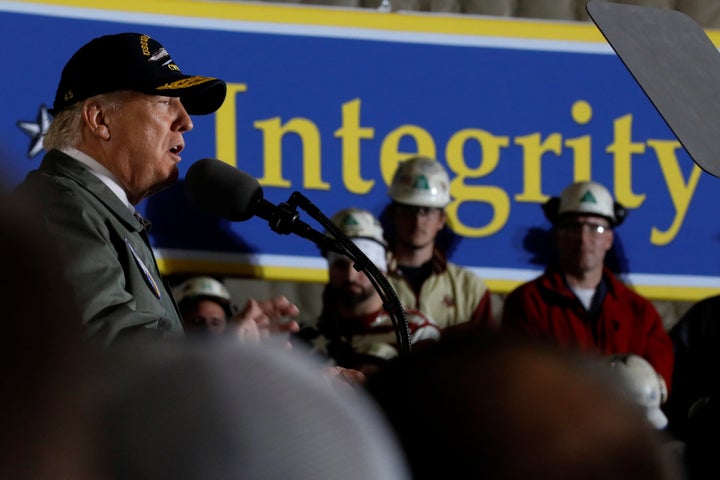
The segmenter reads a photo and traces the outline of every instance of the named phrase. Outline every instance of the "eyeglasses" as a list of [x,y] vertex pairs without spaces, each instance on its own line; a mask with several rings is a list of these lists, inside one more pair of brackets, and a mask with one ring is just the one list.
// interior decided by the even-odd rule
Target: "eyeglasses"
[[398,203],[394,203],[394,209],[396,214],[407,217],[413,217],[417,216],[424,217],[440,215],[441,209],[435,207],[417,206]]
[[590,222],[565,222],[558,225],[558,229],[569,233],[578,235],[582,234],[586,226],[588,232],[592,235],[601,235],[607,231],[612,229],[608,226]]

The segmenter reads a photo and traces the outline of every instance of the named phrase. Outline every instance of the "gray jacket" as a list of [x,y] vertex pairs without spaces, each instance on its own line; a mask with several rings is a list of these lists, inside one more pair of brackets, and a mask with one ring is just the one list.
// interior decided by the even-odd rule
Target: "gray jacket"
[[80,162],[61,152],[53,150],[47,153],[38,169],[30,172],[14,193],[17,199],[31,207],[31,211],[44,226],[53,240],[63,263],[66,276],[75,294],[87,335],[107,346],[122,336],[132,333],[149,333],[153,335],[182,334],[183,330],[180,315],[172,295],[160,276],[144,225],[112,191]]

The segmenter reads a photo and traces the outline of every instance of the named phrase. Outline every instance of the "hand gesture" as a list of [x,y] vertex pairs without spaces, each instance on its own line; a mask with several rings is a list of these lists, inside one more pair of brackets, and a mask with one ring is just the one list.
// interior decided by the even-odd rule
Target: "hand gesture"
[[299,330],[299,324],[293,319],[287,317],[296,317],[299,313],[298,307],[282,295],[271,299],[260,301],[249,299],[242,310],[232,318],[232,323],[236,325],[235,329],[238,336],[242,341],[258,342],[272,334],[281,333],[289,334]]

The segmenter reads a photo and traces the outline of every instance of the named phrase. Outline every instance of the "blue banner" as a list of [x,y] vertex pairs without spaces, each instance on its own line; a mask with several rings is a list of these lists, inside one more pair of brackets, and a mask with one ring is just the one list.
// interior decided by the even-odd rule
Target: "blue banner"
[[[210,116],[193,118],[195,128],[187,134],[180,177],[195,160],[214,156],[259,178],[267,199],[278,204],[298,190],[329,216],[347,206],[360,206],[379,214],[388,202],[387,185],[398,162],[418,153],[439,159],[450,171],[452,202],[447,211],[452,228],[462,239],[450,260],[477,271],[495,291],[504,292],[540,273],[546,258],[548,224],[539,205],[573,181],[591,179],[604,183],[629,210],[628,220],[616,231],[616,242],[628,280],[643,294],[656,299],[695,299],[716,293],[720,286],[719,222],[713,215],[720,182],[698,169],[593,24],[519,21],[463,16],[431,16],[356,10],[182,1],[107,1],[99,8],[96,2],[0,2],[4,102],[0,115],[0,167],[3,188],[11,188],[42,160],[41,133],[51,119],[46,110],[51,105],[63,65],[77,48],[96,36],[127,31],[143,32],[161,41],[184,72],[220,77],[228,82],[229,95],[221,110]],[[181,183],[146,200],[139,208],[153,221],[152,240],[165,273],[201,272],[285,280],[324,281],[327,268],[316,246],[300,238],[276,235],[260,218],[235,224],[199,214],[185,199]],[[301,211],[302,220],[322,229]]]

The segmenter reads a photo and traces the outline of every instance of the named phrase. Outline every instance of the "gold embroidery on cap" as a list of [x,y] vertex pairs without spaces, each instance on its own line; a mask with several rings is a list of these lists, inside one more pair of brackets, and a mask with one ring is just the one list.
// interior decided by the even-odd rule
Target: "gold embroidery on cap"
[[141,35],[140,38],[140,44],[143,56],[150,56],[150,52],[148,44],[148,39],[149,41],[150,37],[146,35]]
[[203,77],[194,76],[186,79],[179,80],[156,87],[156,90],[167,90],[180,89],[187,88],[214,80],[213,78]]

